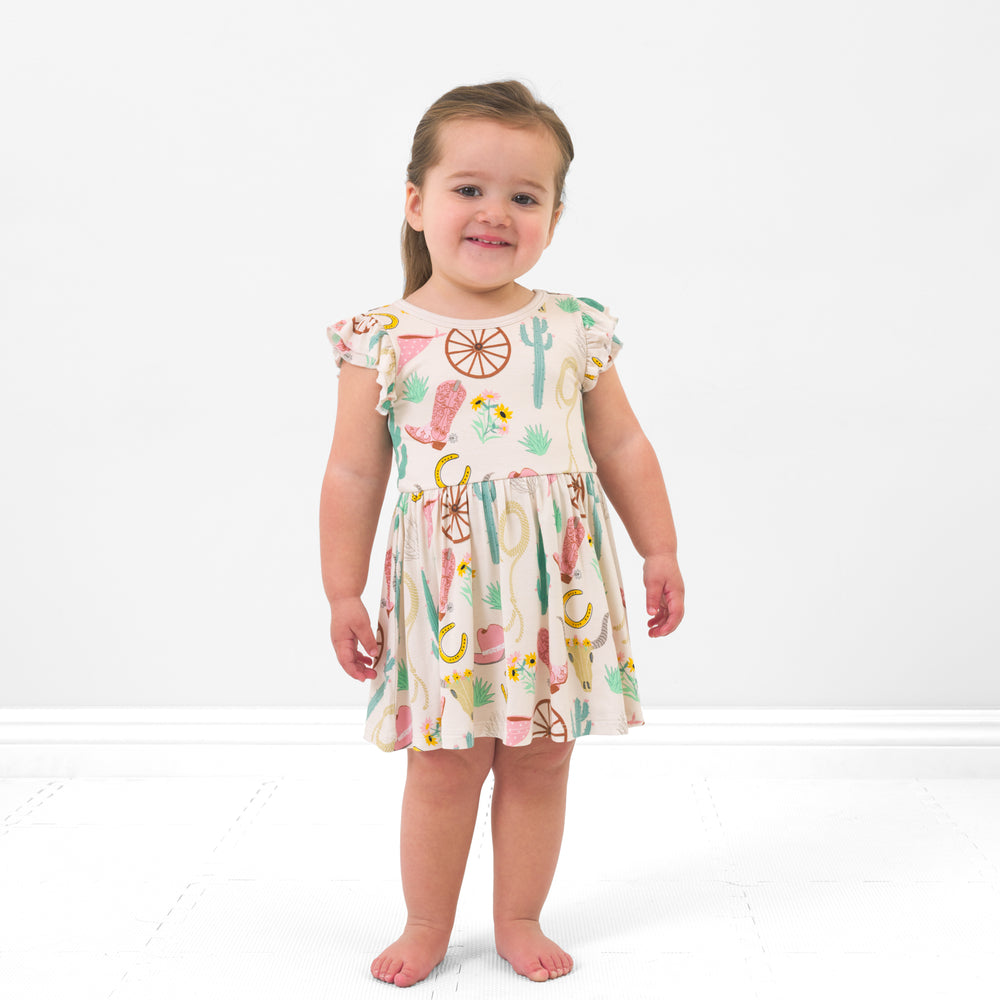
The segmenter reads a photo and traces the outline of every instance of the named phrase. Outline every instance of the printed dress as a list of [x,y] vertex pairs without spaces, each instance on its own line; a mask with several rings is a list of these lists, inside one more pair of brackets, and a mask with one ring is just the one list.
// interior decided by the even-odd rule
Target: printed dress
[[561,742],[589,734],[622,734],[642,720],[618,561],[612,540],[608,508],[587,446],[582,396],[611,365],[622,343],[613,335],[617,321],[592,299],[536,291],[530,304],[515,314],[480,321],[458,320],[433,314],[399,301],[328,328],[338,368],[345,362],[376,369],[380,393],[377,410],[387,416],[399,489],[384,559],[377,633],[378,654],[368,702],[365,738],[383,750],[471,747],[476,737],[494,737],[516,747],[543,736]]

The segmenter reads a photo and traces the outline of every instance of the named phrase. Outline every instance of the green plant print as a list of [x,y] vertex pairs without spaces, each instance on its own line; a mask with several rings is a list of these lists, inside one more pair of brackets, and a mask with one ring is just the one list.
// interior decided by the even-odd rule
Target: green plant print
[[539,531],[537,543],[537,555],[539,570],[539,575],[536,585],[540,603],[540,613],[543,617],[547,614],[550,579],[543,540]]
[[585,423],[583,401],[581,395],[580,404],[580,416],[581,424],[584,425],[581,433],[581,437],[584,451],[587,457],[588,464],[593,465],[593,461],[586,432]]
[[372,357],[377,358],[379,354],[378,346],[383,337],[388,336],[388,331],[383,325],[370,337],[367,352]]
[[500,401],[496,394],[488,391],[475,397],[470,404],[477,413],[477,417],[472,426],[477,435],[482,443],[506,434],[508,430],[508,423],[512,416],[512,410]]
[[491,684],[482,678],[476,678],[474,684],[474,707],[481,707],[493,703],[494,699],[494,692]]
[[[432,596],[426,576],[425,572],[421,569],[421,576],[425,600],[426,609],[430,622],[432,634],[438,638],[440,623],[437,614],[437,603]],[[440,654],[438,641],[432,640],[432,646],[431,653],[435,660],[439,660]]]
[[610,665],[606,668],[605,675],[609,687],[614,693],[623,694],[635,701],[639,701],[637,680],[634,675],[635,669],[633,661],[630,656],[626,661],[618,666]]
[[409,690],[409,680],[407,663],[403,660],[400,660],[397,675],[397,691],[403,692]]
[[533,695],[535,692],[536,672],[532,670],[525,675],[524,681],[524,685],[526,693]]
[[471,718],[474,708],[491,704],[494,700],[493,686],[482,678],[474,678],[470,667],[462,671],[457,671],[453,674],[444,676],[444,684]]
[[582,312],[581,321],[585,330],[589,330],[596,324],[594,318],[586,311],[582,309],[581,302],[600,312],[606,311],[602,305],[594,300],[583,297],[578,298],[570,297],[562,299],[557,299],[557,305],[567,313]]
[[561,534],[562,528],[562,512],[558,505],[557,501],[553,498],[553,512],[555,527],[557,534]]
[[523,684],[525,692],[533,695],[535,691],[536,669],[538,658],[536,653],[532,652],[524,655],[515,652],[509,660],[506,671],[506,675],[509,680],[515,683]]
[[592,721],[588,718],[589,712],[589,702],[576,698],[574,704],[574,712],[571,722],[573,738],[577,738],[584,735],[588,735],[591,731],[592,725]]
[[533,454],[541,456],[546,453],[551,443],[551,439],[548,431],[544,429],[540,424],[530,425],[526,428],[525,437],[518,441],[526,450]]
[[456,572],[461,582],[460,591],[471,607],[473,603],[472,590],[472,580],[475,576],[475,571],[471,565],[471,554],[469,554],[458,564]]
[[533,402],[536,409],[541,409],[543,401],[543,392],[545,376],[545,352],[552,347],[553,340],[551,332],[547,333],[548,324],[546,319],[536,316],[532,318],[533,330],[533,336],[529,340],[525,324],[521,324],[520,329],[521,340],[525,345],[534,349],[534,363]]
[[498,565],[500,561],[499,545],[497,531],[497,527],[494,515],[494,505],[496,498],[496,486],[490,479],[472,484],[473,493],[482,502],[491,556],[494,565]]
[[423,735],[425,746],[431,748],[439,746],[441,739],[441,717],[438,717],[433,724],[429,719],[423,725]]
[[417,403],[422,402],[427,392],[429,385],[429,380],[427,376],[421,376],[414,374],[404,381],[402,399],[410,402]]
[[502,610],[502,601],[501,590],[499,582],[495,581],[488,585],[486,594],[483,599],[484,601],[491,610]]
[[368,705],[366,718],[370,717],[383,696],[387,683],[384,679],[380,686],[379,686],[370,699]]
[[402,431],[395,420],[393,411],[391,407],[387,415],[388,428],[394,451],[398,477],[401,479],[405,477],[407,462],[407,452],[406,445],[402,439]]

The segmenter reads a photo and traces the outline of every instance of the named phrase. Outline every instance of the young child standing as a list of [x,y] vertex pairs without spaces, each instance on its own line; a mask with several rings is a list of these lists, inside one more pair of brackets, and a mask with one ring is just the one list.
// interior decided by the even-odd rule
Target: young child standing
[[[650,636],[670,634],[683,618],[683,590],[670,505],[656,456],[630,408],[615,368],[616,320],[594,299],[529,289],[517,283],[548,247],[562,211],[562,189],[574,148],[562,120],[518,82],[507,82],[452,89],[429,108],[415,132],[405,196],[403,298],[328,328],[340,375],[335,433],[320,500],[323,580],[331,609],[331,638],[339,662],[350,676],[371,681],[365,737],[383,750],[410,749],[402,808],[401,867],[407,918],[402,935],[370,965],[374,977],[406,987],[426,977],[446,954],[484,779],[493,770],[494,925],[496,949],[520,975],[539,981],[567,974],[571,956],[543,934],[538,920],[555,871],[563,832],[569,759],[577,736],[624,733],[642,720],[622,588],[605,495],[613,503],[642,558]],[[376,634],[361,601],[381,505],[394,457],[398,492],[385,559]]]

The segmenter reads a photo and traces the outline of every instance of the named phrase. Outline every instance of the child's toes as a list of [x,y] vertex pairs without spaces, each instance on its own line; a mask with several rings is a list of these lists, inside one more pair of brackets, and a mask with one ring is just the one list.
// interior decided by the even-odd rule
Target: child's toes
[[550,978],[554,978],[560,975],[558,958],[553,955],[547,955],[541,959],[542,966],[545,970]]
[[540,960],[536,959],[528,962],[521,974],[533,981],[539,982],[544,981],[550,978],[550,973],[544,966]]
[[404,963],[401,959],[383,958],[381,957],[373,963],[372,970],[374,977],[385,982],[393,982],[395,978],[402,968]]
[[421,973],[416,969],[403,962],[400,969],[394,976],[392,980],[397,987],[409,987],[426,977],[426,973]]
[[561,951],[552,953],[542,958],[542,965],[548,973],[550,978],[555,978],[568,974],[572,968],[572,958],[567,954]]

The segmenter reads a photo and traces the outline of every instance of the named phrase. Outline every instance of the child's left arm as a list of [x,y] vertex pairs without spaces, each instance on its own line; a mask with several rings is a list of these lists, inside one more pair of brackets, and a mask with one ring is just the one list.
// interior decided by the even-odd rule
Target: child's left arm
[[650,636],[665,636],[677,628],[684,614],[684,586],[677,561],[677,539],[667,492],[658,460],[628,401],[615,368],[611,367],[602,373],[592,389],[583,394],[584,418],[588,444],[602,487],[621,518],[637,551],[644,559],[644,579]]

